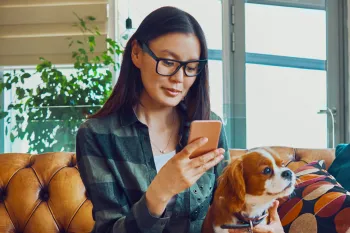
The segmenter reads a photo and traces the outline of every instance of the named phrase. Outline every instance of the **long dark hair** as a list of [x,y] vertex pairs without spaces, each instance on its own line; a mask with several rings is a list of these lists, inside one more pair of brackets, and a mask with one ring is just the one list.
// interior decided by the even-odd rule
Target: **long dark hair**
[[[201,52],[200,59],[208,59],[208,51],[204,32],[195,18],[186,12],[174,7],[161,7],[148,15],[141,23],[137,30],[129,40],[124,51],[119,78],[110,96],[102,108],[95,114],[88,118],[94,118],[103,117],[108,115],[115,111],[122,110],[126,107],[133,106],[138,103],[143,87],[140,75],[140,71],[133,63],[131,58],[132,46],[132,41],[136,40],[147,43],[160,36],[171,33],[180,33],[193,34],[199,39]],[[189,120],[205,120],[209,119],[210,113],[210,107],[208,75],[208,67],[207,65],[198,76],[189,91],[183,103],[187,110],[187,116]]]

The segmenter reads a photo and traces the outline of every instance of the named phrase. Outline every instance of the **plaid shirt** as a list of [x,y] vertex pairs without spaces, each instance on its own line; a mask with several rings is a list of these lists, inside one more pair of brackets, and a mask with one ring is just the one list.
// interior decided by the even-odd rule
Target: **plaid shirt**
[[[135,233],[139,232],[146,233],[180,233],[189,232],[193,233],[201,231],[201,227],[209,206],[211,202],[216,183],[216,179],[229,159],[229,155],[223,127],[220,138],[219,147],[225,148],[225,159],[215,167],[207,171],[194,185],[177,195],[176,202],[172,210],[168,210],[160,217],[151,216],[147,208],[144,194],[157,173],[155,165],[147,126],[139,121],[131,107],[122,112],[115,112],[103,118],[92,118],[82,124],[78,131],[76,141],[76,154],[81,177],[86,188],[87,193],[93,204],[93,217],[95,221],[93,232],[104,233]],[[180,130],[181,138],[176,149],[177,153],[187,144],[190,122],[186,121],[185,114],[182,115]],[[213,112],[210,119],[220,119]]]

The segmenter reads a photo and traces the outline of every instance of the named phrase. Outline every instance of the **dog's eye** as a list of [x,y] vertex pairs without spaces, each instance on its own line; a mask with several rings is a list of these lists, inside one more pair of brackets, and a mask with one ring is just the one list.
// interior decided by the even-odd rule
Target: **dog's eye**
[[263,174],[267,175],[271,174],[272,170],[268,167],[267,167],[263,170]]

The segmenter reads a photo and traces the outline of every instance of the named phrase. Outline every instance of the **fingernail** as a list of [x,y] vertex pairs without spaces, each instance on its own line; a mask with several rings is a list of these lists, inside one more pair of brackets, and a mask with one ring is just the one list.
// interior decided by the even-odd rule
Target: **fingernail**
[[222,154],[226,151],[224,149],[220,148],[215,151],[219,154]]
[[203,143],[207,142],[208,140],[209,139],[205,137],[201,139]]

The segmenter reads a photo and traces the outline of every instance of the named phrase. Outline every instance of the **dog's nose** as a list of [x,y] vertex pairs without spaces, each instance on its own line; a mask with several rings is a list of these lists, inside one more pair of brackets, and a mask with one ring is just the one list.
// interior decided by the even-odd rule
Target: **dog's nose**
[[292,172],[290,170],[287,170],[283,171],[281,175],[284,179],[291,180],[292,178]]

